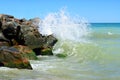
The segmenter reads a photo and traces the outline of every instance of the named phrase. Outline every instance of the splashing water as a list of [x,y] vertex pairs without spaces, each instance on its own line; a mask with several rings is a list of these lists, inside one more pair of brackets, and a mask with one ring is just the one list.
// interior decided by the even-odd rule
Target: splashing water
[[[63,10],[58,11],[60,12],[55,13],[51,13],[46,16],[39,25],[39,31],[44,35],[48,35],[52,34],[56,37],[58,38],[58,42],[56,44],[53,49],[54,53],[58,53],[67,54],[67,57],[63,58],[59,58],[55,56],[39,56],[37,61],[35,60],[30,60],[30,62],[33,68],[33,70],[23,70],[0,67],[0,80],[120,80],[120,53],[120,30],[120,23],[118,24],[111,24],[107,23],[107,27],[105,22],[105,25],[104,23],[96,24],[96,26],[92,24],[92,30],[90,30],[86,21],[85,20],[78,17],[72,17],[67,13]],[[92,42],[88,43],[84,43],[80,41],[82,41],[87,40],[88,38]],[[35,19],[34,23],[32,24],[37,25],[39,20],[40,19]],[[108,27],[112,25],[113,27]],[[91,33],[90,36],[89,35],[88,37],[89,33]],[[97,26],[101,26],[102,27],[97,27]],[[114,26],[118,26],[116,27],[115,28]]]
[[66,13],[64,9],[63,9],[58,12],[54,13],[50,13],[45,17],[41,23],[40,22],[39,29],[40,33],[42,33],[44,35],[50,35],[52,34],[59,39],[66,40],[82,41],[81,40],[81,38],[87,35],[90,31],[88,27],[88,24],[86,20],[84,19],[79,18],[81,17],[73,17],[69,16],[69,14],[67,12]]

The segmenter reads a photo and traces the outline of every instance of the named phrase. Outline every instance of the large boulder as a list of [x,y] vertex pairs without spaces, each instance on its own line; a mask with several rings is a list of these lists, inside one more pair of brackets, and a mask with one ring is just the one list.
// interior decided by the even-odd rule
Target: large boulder
[[53,47],[57,41],[57,40],[53,35],[43,36],[38,30],[39,26],[39,22],[41,22],[41,19],[37,18],[34,18],[29,20],[23,19],[25,18],[21,19],[14,18],[14,16],[4,14],[0,14],[0,65],[11,67],[22,68],[26,68],[31,69],[31,67],[29,61],[30,59],[35,60],[37,59],[36,55],[53,55],[52,51]]
[[4,46],[0,48],[0,65],[2,66],[14,68],[27,69],[32,69],[32,68],[29,62],[28,58],[27,58],[17,49],[13,47],[10,47]]
[[12,41],[13,39],[17,41],[19,43],[17,44],[29,46],[32,49],[44,47],[52,47],[57,41],[57,39],[52,35],[48,36],[44,36],[41,34],[40,33],[38,30],[38,25],[41,20],[38,18],[36,18],[28,20],[24,19],[20,19],[20,20],[13,17],[14,16],[7,15],[9,16],[5,15],[2,15],[2,18],[0,20],[1,20],[0,24],[1,22],[1,27],[0,27],[2,31],[2,33],[7,40],[9,40],[10,44],[13,45],[13,41]]

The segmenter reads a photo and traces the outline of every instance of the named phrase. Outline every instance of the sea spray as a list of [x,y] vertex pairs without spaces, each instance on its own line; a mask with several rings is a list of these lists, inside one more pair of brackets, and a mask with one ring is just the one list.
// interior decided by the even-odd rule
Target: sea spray
[[50,35],[52,34],[56,37],[63,40],[70,40],[77,41],[81,41],[82,38],[81,37],[88,35],[90,31],[88,27],[88,23],[85,19],[81,19],[81,18],[77,16],[78,17],[74,16],[76,17],[72,17],[63,9],[62,8],[59,12],[51,13],[48,14],[42,21],[39,26],[39,31],[44,35]]
[[88,35],[89,35],[90,31],[89,24],[84,18],[80,18],[79,16],[73,16],[75,17],[70,16],[70,14],[69,13],[64,10],[66,9],[61,9],[59,12],[51,13],[48,14],[42,21],[41,23],[40,21],[39,28],[40,33],[42,33],[42,35],[51,35],[51,34],[58,38],[58,43],[54,46],[53,53],[56,54],[65,54],[65,57],[67,53],[68,56],[73,56],[73,55],[75,56],[77,52],[76,48],[77,44],[75,43],[87,42],[87,41],[84,37]]

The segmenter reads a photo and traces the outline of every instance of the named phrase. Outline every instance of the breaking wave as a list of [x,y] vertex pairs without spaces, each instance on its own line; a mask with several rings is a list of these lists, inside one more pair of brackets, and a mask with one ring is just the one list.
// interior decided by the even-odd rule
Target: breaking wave
[[48,14],[40,23],[39,27],[39,31],[44,35],[50,35],[52,34],[59,39],[66,40],[68,40],[81,41],[82,37],[83,37],[89,34],[90,30],[88,26],[89,25],[87,21],[83,18],[81,18],[77,16],[73,17],[69,15],[70,14],[66,12],[65,9],[61,9],[59,12],[51,13]]

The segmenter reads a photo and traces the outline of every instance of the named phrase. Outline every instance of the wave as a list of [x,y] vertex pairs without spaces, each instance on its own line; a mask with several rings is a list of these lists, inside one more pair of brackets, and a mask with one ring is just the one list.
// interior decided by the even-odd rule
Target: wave
[[40,32],[44,35],[48,35],[52,34],[59,39],[66,40],[81,41],[82,38],[81,37],[88,35],[90,32],[90,30],[88,26],[89,24],[85,19],[81,19],[81,18],[77,16],[76,18],[76,16],[74,17],[70,16],[69,13],[66,12],[65,9],[61,9],[59,12],[51,13],[48,14],[42,21],[39,26],[40,26],[39,29]]
[[101,63],[107,61],[105,62],[110,62],[112,60],[116,60],[114,59],[118,56],[120,56],[119,54],[115,55],[113,54],[109,54],[109,51],[105,50],[104,47],[100,46],[95,40],[99,40],[101,38],[105,39],[107,38],[111,39],[112,38],[117,38],[120,36],[113,33],[111,35],[110,31],[108,34],[108,32],[104,34],[105,33],[100,33],[92,32],[91,27],[90,29],[89,24],[85,19],[81,19],[81,18],[77,16],[73,17],[68,14],[64,9],[61,9],[60,11],[53,13],[49,13],[42,21],[39,25],[39,30],[42,35],[49,35],[53,34],[54,36],[58,38],[58,42],[57,43],[54,47],[53,49],[53,53],[56,55],[57,54],[66,54],[69,60],[70,59],[75,61],[82,62],[97,61]]

